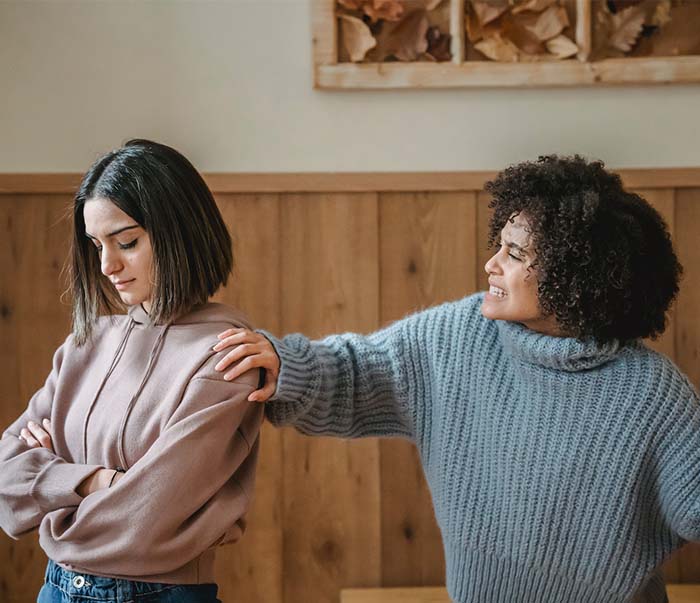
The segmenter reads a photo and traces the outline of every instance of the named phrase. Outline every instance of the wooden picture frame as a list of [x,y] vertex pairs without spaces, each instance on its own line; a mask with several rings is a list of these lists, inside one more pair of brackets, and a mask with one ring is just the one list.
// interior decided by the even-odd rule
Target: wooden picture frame
[[360,63],[338,62],[338,21],[335,0],[311,0],[314,72],[314,87],[318,89],[391,89],[414,88],[501,87],[545,87],[636,84],[700,83],[700,55],[610,58],[589,62],[592,36],[592,0],[576,0],[576,42],[580,49],[577,59],[528,63],[501,63],[493,61],[465,61],[465,5],[468,0],[444,0],[450,3],[450,27],[452,60],[448,62],[400,62]]

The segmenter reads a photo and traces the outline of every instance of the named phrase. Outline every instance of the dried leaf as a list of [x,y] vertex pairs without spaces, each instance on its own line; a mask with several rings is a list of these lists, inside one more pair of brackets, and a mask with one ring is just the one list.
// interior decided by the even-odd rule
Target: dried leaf
[[384,24],[381,30],[377,35],[377,48],[372,54],[373,59],[379,63],[389,57],[394,57],[402,61],[414,61],[428,50],[428,42],[426,36],[429,26],[429,22],[426,11],[419,10],[407,14],[400,22],[388,22]]
[[427,34],[428,48],[426,53],[427,57],[439,62],[451,60],[452,56],[450,48],[451,35],[442,33],[438,27],[429,27]]
[[609,46],[624,52],[629,52],[636,42],[642,29],[645,18],[645,12],[642,6],[631,6],[623,10],[610,16],[611,33],[608,42]]
[[511,15],[506,15],[498,21],[501,25],[500,34],[511,41],[522,51],[529,54],[537,54],[545,52],[543,44],[533,33],[528,27],[534,25],[537,19],[537,15],[520,15],[518,18]]
[[509,5],[507,0],[472,0],[471,4],[478,19],[481,26],[483,26],[495,20],[508,10]]
[[517,62],[519,59],[519,53],[518,49],[510,40],[502,38],[498,33],[492,37],[487,38],[475,44],[474,48],[492,60],[502,62]]
[[350,10],[357,10],[361,9],[366,0],[337,0],[339,5]]
[[661,0],[656,6],[654,13],[651,20],[651,24],[655,26],[661,27],[665,25],[671,21],[671,0]]
[[545,41],[559,35],[569,24],[569,22],[566,10],[560,6],[551,6],[540,15],[533,26],[528,26],[528,28],[540,41]]
[[669,56],[692,55],[700,54],[700,31],[698,31],[698,23],[700,23],[700,2],[689,2],[689,3],[673,7],[671,13],[671,20],[649,39],[653,44],[652,56]]
[[569,38],[564,35],[560,35],[546,42],[546,47],[548,51],[559,59],[564,59],[576,55],[579,50],[578,46]]
[[518,14],[525,11],[537,12],[541,12],[547,8],[557,3],[559,0],[526,0],[524,3],[516,5],[511,11],[512,14]]
[[465,14],[465,27],[469,41],[473,43],[485,37],[490,37],[500,32],[500,23],[496,21],[490,23],[484,26],[481,25],[478,18],[471,9]]
[[343,7],[350,10],[359,10],[363,12],[375,23],[381,19],[391,21],[399,20],[403,14],[405,9],[403,0],[337,0],[338,4]]
[[401,0],[370,0],[364,4],[363,9],[373,22],[376,22],[381,19],[389,21],[396,21],[400,19],[404,12],[404,6]]
[[338,17],[340,20],[343,42],[352,62],[357,62],[362,61],[370,49],[376,46],[377,42],[371,33],[370,29],[362,20],[352,16],[339,14]]

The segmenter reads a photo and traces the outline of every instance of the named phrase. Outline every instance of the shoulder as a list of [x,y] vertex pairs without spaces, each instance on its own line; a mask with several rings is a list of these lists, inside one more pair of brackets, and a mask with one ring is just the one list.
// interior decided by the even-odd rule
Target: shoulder
[[[182,317],[169,327],[169,333],[170,345],[178,346],[196,365],[196,370],[192,375],[192,379],[214,382],[225,382],[224,373],[215,369],[216,365],[232,348],[215,353],[212,348],[218,342],[217,335],[230,328],[241,328],[252,329],[252,324],[243,312],[224,304],[216,303],[208,303]],[[248,372],[236,379],[235,383],[247,386],[253,389],[257,388],[259,377],[258,369]]]
[[618,357],[631,381],[641,390],[637,394],[643,399],[658,404],[667,409],[669,404],[687,405],[694,411],[700,408],[700,400],[698,392],[688,377],[670,358],[649,348],[644,343],[637,341],[624,347]]
[[495,332],[495,322],[486,318],[481,314],[481,307],[483,300],[483,293],[479,292],[454,301],[447,302],[427,309],[408,317],[407,320],[423,325],[432,330],[437,334],[455,336],[461,334],[471,337],[478,335],[480,331],[491,329]]

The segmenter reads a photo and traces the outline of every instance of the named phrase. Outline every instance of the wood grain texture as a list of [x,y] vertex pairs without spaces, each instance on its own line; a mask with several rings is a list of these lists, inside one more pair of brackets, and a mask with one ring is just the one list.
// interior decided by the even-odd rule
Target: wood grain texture
[[[238,544],[223,547],[217,552],[216,573],[222,601],[263,601],[273,603],[283,603],[282,449],[282,433],[267,423],[262,428],[255,492],[245,535]],[[216,296],[216,300],[245,310],[254,326],[262,326],[276,333],[280,332],[280,294],[279,195],[218,195],[217,203],[233,238],[234,274],[226,288]]]
[[[316,601],[320,603],[336,601],[342,587],[380,584],[380,533],[379,446],[376,440],[354,441],[304,437],[288,429],[283,435],[284,501],[284,602]],[[301,331],[312,336],[347,330],[366,332],[377,329],[379,300],[377,194],[338,194],[334,195],[285,195],[281,211],[282,279],[282,329],[286,332]]]
[[[429,172],[348,172],[256,173],[204,173],[203,177],[214,194],[233,193],[249,193],[354,192],[481,191],[486,181],[496,176],[497,171],[433,171]],[[82,175],[71,173],[0,173],[0,194],[74,194]],[[700,168],[694,167],[676,168],[632,168],[616,170],[628,188],[691,188],[700,187]]]
[[[476,288],[474,253],[476,236],[476,199],[474,193],[383,193],[380,200],[381,298],[381,317],[383,325],[415,310],[467,295]],[[444,563],[440,533],[435,520],[430,497],[416,449],[406,441],[384,440],[381,444],[382,584],[387,585],[417,585],[440,584],[444,581]]]
[[[675,225],[675,189],[637,189],[633,191],[640,195],[645,199],[659,212],[666,223],[673,240]],[[646,340],[646,344],[653,349],[664,354],[675,361],[675,353],[676,303],[671,308],[668,314],[668,321],[666,329],[662,335],[655,340]]]
[[[0,419],[3,429],[24,411],[32,394],[42,386],[51,368],[53,353],[70,331],[70,307],[59,302],[65,287],[61,273],[69,247],[70,222],[65,219],[67,199],[63,196],[32,195],[16,197],[0,197],[0,296],[0,360],[4,369],[0,372],[0,390],[3,399],[0,405]],[[15,542],[0,532],[0,600],[15,603],[33,602],[43,581],[46,558],[39,546],[36,534]]]
[[[487,248],[488,196],[477,187],[489,174],[455,174],[357,175],[283,175],[271,183],[261,176],[218,180],[217,200],[233,236],[237,267],[233,280],[216,298],[245,310],[255,324],[280,334],[299,330],[312,336],[348,330],[370,331],[413,310],[456,298],[485,287],[484,264],[490,254]],[[256,493],[247,533],[239,544],[220,549],[216,569],[223,599],[292,603],[337,601],[344,587],[440,584],[445,578],[440,536],[416,452],[408,442],[367,440],[354,442],[308,437],[264,426]],[[24,180],[25,189],[46,191],[28,194],[0,193],[0,361],[0,419],[3,427],[16,418],[49,372],[52,354],[69,330],[69,307],[58,301],[64,289],[60,274],[68,248],[69,221],[61,221],[72,195],[61,190],[61,179],[33,184]],[[628,171],[625,176],[666,218],[685,272],[673,319],[665,337],[657,343],[700,388],[700,254],[697,243],[700,227],[700,169]],[[35,601],[46,560],[33,535],[16,542],[0,533],[0,602],[17,603]],[[667,580],[700,583],[700,545],[688,545],[663,566]],[[282,193],[274,188],[287,184],[294,190],[331,188],[330,193]],[[680,589],[674,594],[678,602],[692,601]],[[258,185],[269,188],[256,192],[239,191]],[[442,190],[430,190],[430,184],[441,184]],[[345,184],[351,191],[337,192]]]
[[[698,390],[700,390],[700,248],[698,244],[700,233],[700,188],[676,190],[675,225],[675,242],[680,261],[684,268],[684,274],[676,307],[676,361],[681,369],[690,379]],[[700,582],[700,543],[691,543],[673,558],[677,563],[676,579],[680,582]]]
[[316,71],[316,87],[330,89],[367,89],[442,88],[524,88],[677,83],[700,83],[700,56],[679,56],[675,57],[650,57],[610,59],[584,63],[577,61],[553,61],[534,63],[499,63],[491,61],[468,61],[461,64],[420,62],[404,63],[395,62],[379,63],[318,65]]

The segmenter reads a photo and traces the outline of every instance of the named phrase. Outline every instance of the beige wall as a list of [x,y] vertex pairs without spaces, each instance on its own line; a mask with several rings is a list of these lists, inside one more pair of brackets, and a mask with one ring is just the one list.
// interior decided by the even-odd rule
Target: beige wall
[[578,153],[600,157],[613,167],[700,166],[697,111],[700,106],[700,85],[589,89],[321,92],[311,89],[309,0],[146,0],[72,1],[0,0],[0,172],[82,171],[101,152],[135,136],[153,137],[179,147],[203,171],[398,171],[498,169],[509,163],[547,152]]

